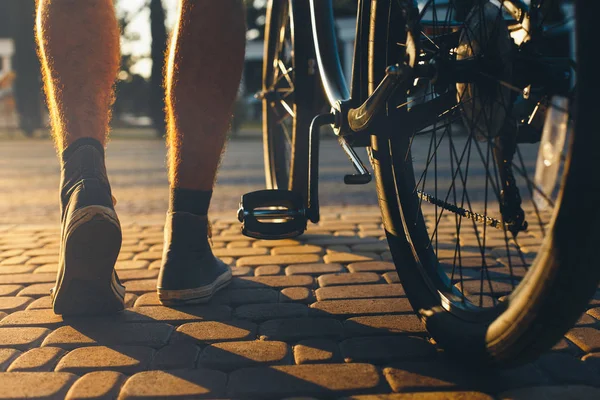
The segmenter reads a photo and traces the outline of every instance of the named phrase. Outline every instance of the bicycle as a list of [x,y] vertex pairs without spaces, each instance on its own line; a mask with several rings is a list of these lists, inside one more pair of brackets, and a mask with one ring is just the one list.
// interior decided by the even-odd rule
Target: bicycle
[[[244,195],[238,215],[245,235],[274,240],[303,234],[308,221],[319,222],[318,186],[319,126],[330,125],[357,172],[344,178],[345,184],[367,184],[372,176],[352,148],[366,146],[374,173],[386,236],[401,283],[410,302],[438,346],[464,360],[497,365],[524,363],[551,347],[574,324],[599,284],[600,268],[594,267],[594,245],[600,237],[595,227],[599,221],[594,198],[600,188],[599,179],[588,179],[596,164],[592,152],[600,145],[599,136],[592,133],[594,95],[600,85],[591,65],[592,43],[592,17],[597,9],[588,2],[582,13],[583,1],[522,0],[357,0],[357,26],[351,87],[347,87],[339,60],[331,1],[272,0],[268,3],[262,92],[266,190]],[[530,176],[538,142],[544,141],[538,156],[540,178]],[[576,216],[585,211],[588,221],[582,225]],[[562,157],[561,139],[569,143]],[[332,110],[322,114],[323,106]]]

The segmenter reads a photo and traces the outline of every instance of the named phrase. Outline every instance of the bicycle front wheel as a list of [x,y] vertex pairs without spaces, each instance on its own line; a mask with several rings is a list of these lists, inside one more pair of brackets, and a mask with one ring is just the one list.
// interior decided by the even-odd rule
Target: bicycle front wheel
[[291,190],[300,194],[307,200],[308,188],[309,128],[313,117],[319,113],[315,108],[318,84],[317,79],[318,74],[310,29],[306,29],[306,21],[310,21],[307,3],[294,0],[282,1],[270,0],[267,9],[267,21],[265,29],[265,49],[264,53],[262,102],[263,106],[263,137],[266,185],[268,189],[276,189]]
[[[591,121],[593,92],[598,90],[597,78],[588,68],[594,51],[587,42],[574,39],[590,32],[591,22],[579,12],[580,2],[543,0],[531,2],[531,11],[522,3],[474,0],[450,1],[376,1],[370,32],[370,91],[380,81],[387,66],[411,60],[417,64],[434,66],[436,74],[420,79],[388,103],[386,113],[388,123],[374,134],[371,153],[386,233],[398,274],[412,305],[437,343],[463,360],[503,364],[525,362],[552,346],[575,322],[599,284],[600,270],[594,261],[593,250],[600,237],[595,227],[600,217],[594,196],[600,189],[598,179],[589,180],[589,171],[598,170],[592,153],[600,143]],[[585,225],[577,216],[586,211]],[[526,19],[515,17],[521,11]],[[568,142],[563,150],[561,140]]]

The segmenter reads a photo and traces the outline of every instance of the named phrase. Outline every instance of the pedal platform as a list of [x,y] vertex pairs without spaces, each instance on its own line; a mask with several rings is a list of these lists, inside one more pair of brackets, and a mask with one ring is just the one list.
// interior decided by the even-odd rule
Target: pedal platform
[[290,238],[301,235],[306,229],[308,219],[302,196],[294,192],[285,190],[261,190],[246,194],[242,196],[238,213],[238,219],[242,224],[242,234],[253,238],[271,240]]

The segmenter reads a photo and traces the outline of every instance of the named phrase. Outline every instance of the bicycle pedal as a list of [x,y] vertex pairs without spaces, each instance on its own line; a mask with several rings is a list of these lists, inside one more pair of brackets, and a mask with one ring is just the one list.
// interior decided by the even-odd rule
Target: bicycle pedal
[[294,192],[285,190],[261,190],[246,194],[242,196],[238,213],[238,219],[242,224],[242,234],[254,238],[272,240],[290,238],[301,235],[306,229],[308,219],[302,196]]

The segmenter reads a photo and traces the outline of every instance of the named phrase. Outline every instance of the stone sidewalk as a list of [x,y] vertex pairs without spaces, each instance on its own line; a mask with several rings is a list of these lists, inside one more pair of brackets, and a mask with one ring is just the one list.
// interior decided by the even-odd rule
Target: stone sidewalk
[[289,398],[299,396],[321,398],[392,399],[600,399],[600,294],[590,304],[590,309],[560,343],[534,363],[503,371],[485,371],[460,365],[444,356],[432,343],[417,318],[412,313],[383,237],[379,213],[376,207],[350,207],[342,211],[326,208],[321,225],[311,226],[307,234],[295,240],[267,241],[255,240],[239,235],[239,224],[230,217],[215,216],[213,246],[216,254],[233,266],[235,277],[230,287],[216,295],[210,304],[181,308],[160,307],[154,290],[162,249],[162,227],[159,221],[140,217],[124,226],[124,241],[116,268],[127,289],[127,309],[117,316],[65,319],[53,314],[48,294],[56,275],[59,232],[55,225],[0,225],[0,398],[220,398]]

